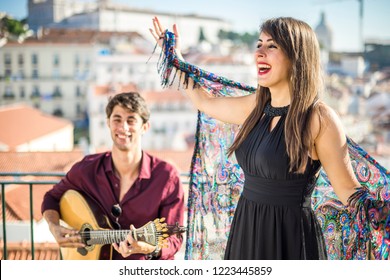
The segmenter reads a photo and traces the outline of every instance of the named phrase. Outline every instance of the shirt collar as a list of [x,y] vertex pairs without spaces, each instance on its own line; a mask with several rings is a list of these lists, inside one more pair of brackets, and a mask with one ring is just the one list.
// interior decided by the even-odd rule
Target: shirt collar
[[141,168],[140,172],[139,177],[140,178],[148,179],[151,178],[151,160],[151,156],[147,153],[143,151],[142,150]]
[[[152,162],[151,156],[147,153],[143,151],[142,152],[141,167],[139,177],[141,179],[147,179],[151,178],[151,160]],[[113,164],[112,159],[112,154],[111,152],[107,152],[105,156],[105,167],[106,172],[114,172]]]

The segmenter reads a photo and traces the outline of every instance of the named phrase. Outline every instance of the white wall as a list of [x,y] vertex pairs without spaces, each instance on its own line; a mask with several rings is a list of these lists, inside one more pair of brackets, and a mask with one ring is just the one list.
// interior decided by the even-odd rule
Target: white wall
[[16,151],[19,152],[46,151],[73,151],[73,143],[74,139],[73,134],[73,125],[70,125],[62,129],[41,137],[33,140],[20,146],[16,147]]

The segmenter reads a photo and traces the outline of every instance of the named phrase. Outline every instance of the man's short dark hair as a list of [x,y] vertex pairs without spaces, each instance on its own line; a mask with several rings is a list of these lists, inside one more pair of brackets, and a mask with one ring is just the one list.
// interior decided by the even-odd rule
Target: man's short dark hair
[[138,92],[129,92],[125,93],[121,93],[116,95],[109,98],[109,101],[106,107],[106,115],[109,119],[111,115],[115,106],[118,105],[130,111],[138,114],[142,119],[145,124],[149,120],[150,116],[150,112],[144,99]]

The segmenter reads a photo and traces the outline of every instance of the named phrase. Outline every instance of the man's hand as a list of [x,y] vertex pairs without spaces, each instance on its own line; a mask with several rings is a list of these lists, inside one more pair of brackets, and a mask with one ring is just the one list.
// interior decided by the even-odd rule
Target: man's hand
[[47,222],[50,230],[55,239],[60,247],[73,247],[77,248],[81,247],[85,247],[85,244],[81,242],[81,237],[78,231],[64,227],[59,224],[59,213],[54,210],[46,210],[43,215]]
[[[145,242],[139,241],[134,240],[134,239],[131,234],[128,234],[126,240],[123,241],[118,244],[114,243],[112,244],[115,250],[121,254],[124,258],[126,258],[133,254],[150,254],[155,250],[155,246],[153,246]],[[129,228],[134,232],[135,228],[132,224]]]

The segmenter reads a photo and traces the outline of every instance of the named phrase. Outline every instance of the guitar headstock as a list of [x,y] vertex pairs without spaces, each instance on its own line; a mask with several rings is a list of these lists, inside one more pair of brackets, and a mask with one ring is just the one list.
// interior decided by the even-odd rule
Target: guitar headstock
[[150,244],[154,246],[158,245],[161,248],[166,248],[168,245],[166,239],[168,236],[176,234],[178,237],[182,233],[186,232],[186,227],[181,226],[177,223],[174,225],[167,225],[165,222],[165,217],[161,218],[156,218],[153,222],[149,222],[140,228],[136,229],[134,238],[139,241],[143,241]]
[[157,245],[161,248],[165,248],[167,247],[166,238],[169,237],[168,228],[166,223],[164,223],[165,219],[164,217],[160,218],[157,218],[153,221],[156,228],[157,234]]
[[187,231],[186,227],[182,226],[181,227],[177,221],[175,225],[167,225],[167,227],[169,235],[173,235],[176,234],[178,236],[182,235],[181,234],[186,232]]

